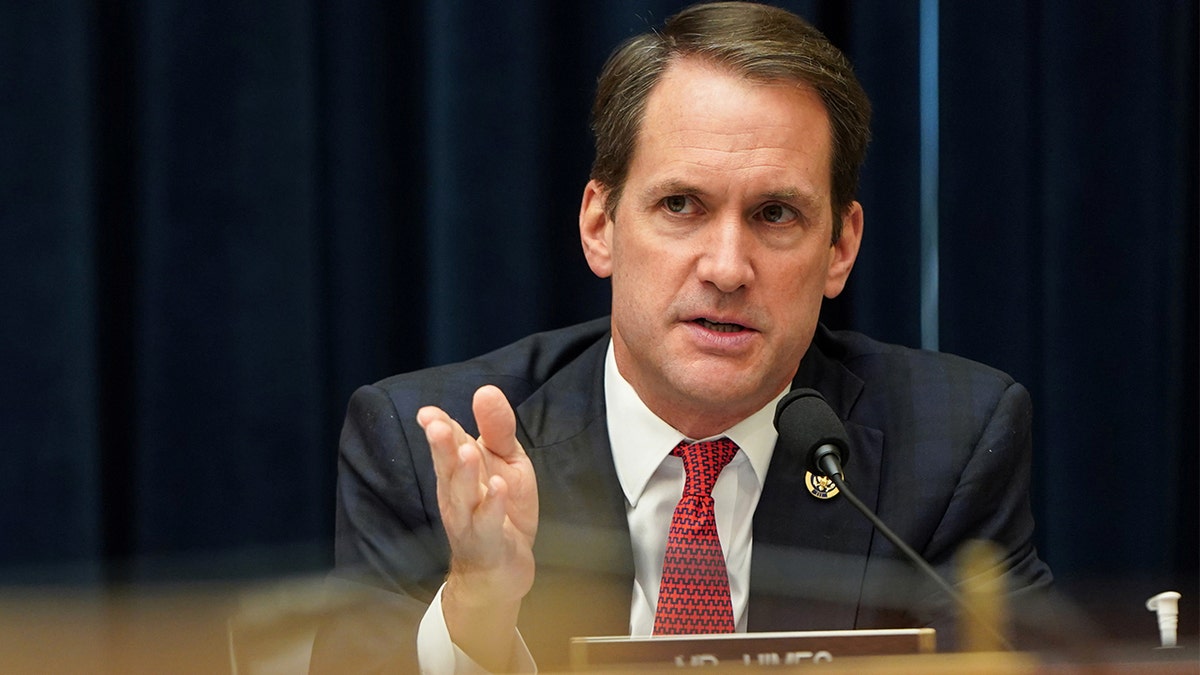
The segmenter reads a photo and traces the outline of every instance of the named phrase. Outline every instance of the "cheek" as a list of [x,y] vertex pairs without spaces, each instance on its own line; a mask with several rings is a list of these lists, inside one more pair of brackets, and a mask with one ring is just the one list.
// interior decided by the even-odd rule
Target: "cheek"
[[810,259],[803,265],[797,265],[793,260],[786,263],[779,263],[776,269],[780,271],[773,276],[771,283],[762,288],[764,301],[770,305],[775,315],[781,317],[786,317],[790,323],[811,323],[819,314],[826,287],[826,276],[821,261]]
[[673,252],[669,246],[656,245],[655,242],[634,236],[614,237],[613,246],[613,278],[614,294],[620,288],[624,293],[649,298],[654,295],[656,289],[665,285],[674,274],[678,265],[674,263]]
[[790,294],[794,298],[808,299],[814,292],[819,294],[825,288],[827,261],[823,256],[811,254],[805,255],[797,255],[781,256],[767,263],[766,269],[771,270],[768,283],[774,294]]

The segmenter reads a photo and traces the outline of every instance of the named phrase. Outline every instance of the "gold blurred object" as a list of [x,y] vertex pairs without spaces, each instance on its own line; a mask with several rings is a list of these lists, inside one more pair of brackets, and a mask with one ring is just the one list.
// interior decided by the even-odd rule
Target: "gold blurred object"
[[1003,633],[1007,618],[999,549],[993,542],[974,540],[966,543],[959,549],[956,559],[962,595],[971,611],[960,617],[961,646],[964,651],[975,652],[997,652],[1005,650]]

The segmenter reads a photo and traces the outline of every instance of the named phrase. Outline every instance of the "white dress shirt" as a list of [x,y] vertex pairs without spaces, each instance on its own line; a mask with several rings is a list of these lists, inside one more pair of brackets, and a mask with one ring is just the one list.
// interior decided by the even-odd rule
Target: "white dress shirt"
[[[682,460],[669,454],[685,436],[652,413],[617,369],[611,340],[606,354],[604,380],[607,423],[614,463],[625,497],[635,568],[629,627],[631,636],[652,635],[667,536],[675,507],[683,494],[684,476]],[[777,437],[773,422],[775,408],[786,389],[756,413],[713,438],[728,437],[738,445],[739,451],[721,473],[713,489],[716,524],[728,571],[736,631],[746,631],[752,540],[752,520]],[[418,631],[418,657],[423,673],[480,673],[485,672],[451,641],[440,607],[441,589],[425,614]],[[537,668],[521,639],[512,656],[517,671],[534,672]]]
[[[608,430],[616,469],[625,496],[635,567],[629,634],[637,636],[652,634],[667,538],[675,507],[682,496],[685,478],[682,460],[669,454],[685,436],[652,413],[618,371],[610,342],[605,368],[605,392]],[[726,560],[736,631],[745,633],[752,543],[752,518],[778,435],[772,420],[777,402],[786,393],[786,389],[756,413],[713,438],[728,437],[738,445],[739,451],[719,476],[712,493],[718,534]]]

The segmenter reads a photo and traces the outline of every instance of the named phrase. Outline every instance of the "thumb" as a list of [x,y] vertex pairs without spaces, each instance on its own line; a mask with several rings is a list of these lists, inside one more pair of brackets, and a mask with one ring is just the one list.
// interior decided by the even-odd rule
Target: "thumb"
[[473,400],[473,411],[479,430],[481,443],[492,453],[502,458],[510,459],[523,455],[523,450],[515,436],[515,415],[511,406],[500,389],[492,385],[485,385],[476,391]]

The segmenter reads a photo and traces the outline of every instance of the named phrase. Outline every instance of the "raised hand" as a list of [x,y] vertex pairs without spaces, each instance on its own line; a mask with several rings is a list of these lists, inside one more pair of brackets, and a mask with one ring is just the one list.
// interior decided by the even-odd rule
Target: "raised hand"
[[450,570],[442,598],[442,609],[452,640],[484,668],[503,670],[510,655],[521,600],[533,584],[534,573],[533,546],[538,520],[537,488],[532,464],[515,436],[515,417],[511,406],[498,388],[488,385],[475,391],[472,408],[480,434],[479,438],[470,437],[458,423],[437,407],[424,407],[416,414],[431,448],[437,479],[438,504],[452,552]]

